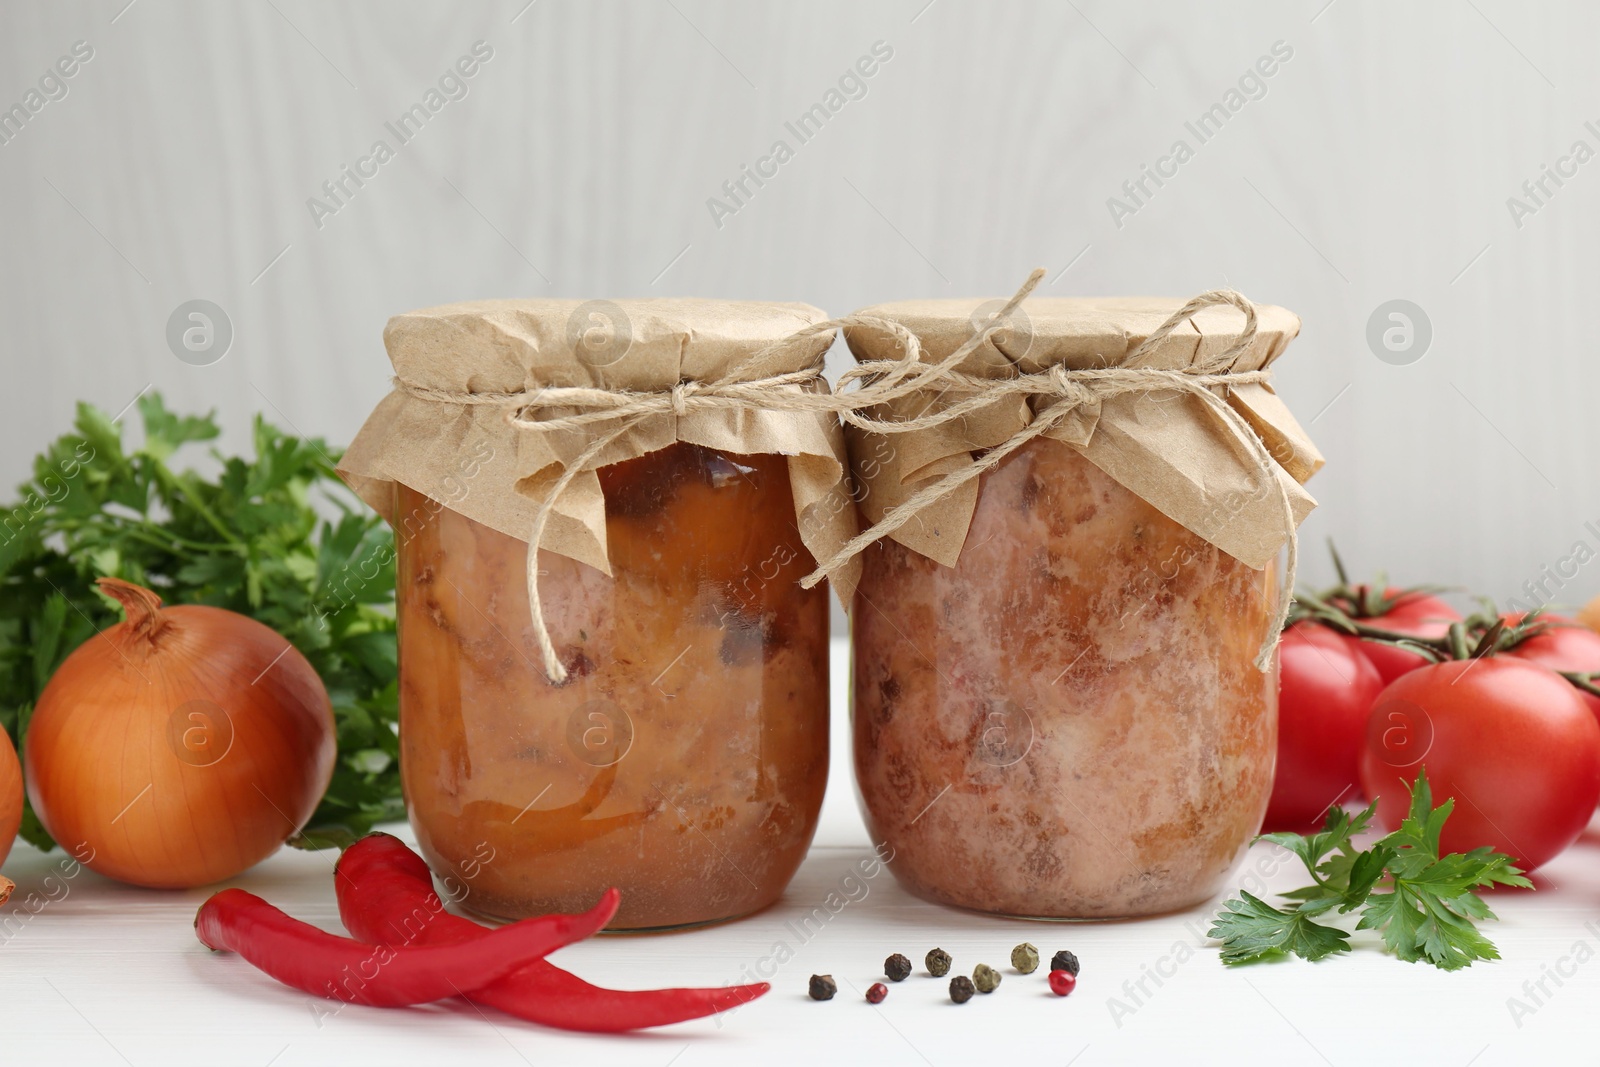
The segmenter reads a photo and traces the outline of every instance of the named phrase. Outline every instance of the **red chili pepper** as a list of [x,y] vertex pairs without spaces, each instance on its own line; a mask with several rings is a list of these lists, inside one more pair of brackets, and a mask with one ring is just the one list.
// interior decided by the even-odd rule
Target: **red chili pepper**
[[280,982],[308,993],[370,1006],[393,1007],[427,1003],[468,992],[507,976],[558,948],[590,936],[611,920],[620,900],[616,890],[609,890],[595,907],[584,914],[536,917],[487,933],[486,937],[464,944],[375,946],[330,933],[295,919],[253,894],[231,887],[212,896],[201,907],[194,922],[199,939],[213,950],[231,950]]
[[[530,962],[512,975],[479,987],[471,996],[472,1001],[532,1022],[566,1030],[609,1033],[653,1027],[704,1017],[745,1004],[770,990],[766,982],[738,986],[622,991],[594,986],[543,959]],[[345,849],[336,869],[337,894],[342,922],[359,939],[381,945],[456,944],[479,941],[491,932],[478,924],[445,911],[425,862],[398,838],[375,832]]]

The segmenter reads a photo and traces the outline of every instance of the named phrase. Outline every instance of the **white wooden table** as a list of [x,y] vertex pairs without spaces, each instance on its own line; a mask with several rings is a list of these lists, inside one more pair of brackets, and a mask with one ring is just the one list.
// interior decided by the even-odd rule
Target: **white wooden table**
[[[192,914],[209,891],[155,892],[120,885],[86,872],[51,887],[55,900],[25,918],[15,903],[45,888],[58,860],[20,844],[5,868],[20,888],[0,917],[0,1060],[5,1064],[237,1064],[249,1067],[420,1063],[645,1065],[922,1063],[966,1067],[989,1063],[1426,1063],[1600,1062],[1600,831],[1594,830],[1545,870],[1538,893],[1495,893],[1491,902],[1503,919],[1490,932],[1506,958],[1450,975],[1390,958],[1364,933],[1354,954],[1313,965],[1298,961],[1225,970],[1204,934],[1213,907],[1147,921],[1047,924],[989,918],[929,905],[903,892],[886,871],[871,880],[847,881],[871,854],[850,781],[844,707],[845,652],[835,647],[835,761],[821,827],[809,857],[779,905],[745,921],[679,934],[600,938],[561,951],[557,961],[594,982],[613,986],[718,985],[772,969],[780,945],[794,956],[775,970],[772,994],[728,1016],[622,1037],[563,1034],[457,1004],[387,1011],[316,1001],[274,983],[235,958],[208,952],[192,935]],[[333,855],[283,851],[234,881],[311,922],[339,931],[330,873]],[[953,953],[959,973],[986,961],[1005,975],[999,991],[957,1007],[921,968],[922,955],[936,944]],[[1047,958],[1058,947],[1075,950],[1084,965],[1078,990],[1063,1000],[1048,993],[1043,969],[1028,977],[1010,970],[1009,950],[1027,939]],[[1298,868],[1269,846],[1256,846],[1237,881],[1255,876],[1280,889],[1296,884]],[[895,950],[910,956],[919,969],[875,1007],[861,996]],[[853,899],[815,932],[796,924],[832,892]],[[841,992],[832,1003],[811,1002],[805,988],[812,972],[834,974]]]

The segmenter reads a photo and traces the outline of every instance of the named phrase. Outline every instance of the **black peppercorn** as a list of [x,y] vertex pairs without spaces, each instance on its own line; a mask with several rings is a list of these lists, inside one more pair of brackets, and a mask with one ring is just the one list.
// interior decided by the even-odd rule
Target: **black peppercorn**
[[965,976],[956,976],[950,980],[949,994],[952,1001],[958,1004],[965,1003],[974,995],[975,987],[971,979]]
[[1050,966],[1051,971],[1064,970],[1076,977],[1080,970],[1080,962],[1073,952],[1062,950],[1056,952],[1052,958]]
[[885,998],[888,991],[886,986],[882,983],[873,983],[868,989],[865,994],[866,998],[870,1003],[875,1004],[881,1003]]
[[831,975],[814,975],[810,977],[809,988],[809,994],[812,999],[820,1001],[831,1000],[837,991],[837,986]]
[[912,966],[908,958],[902,954],[896,953],[886,958],[884,966],[884,973],[891,981],[898,982],[902,981],[910,975]]
[[939,948],[935,948],[927,953],[925,961],[928,972],[934,977],[942,977],[949,973],[952,961],[950,954]]

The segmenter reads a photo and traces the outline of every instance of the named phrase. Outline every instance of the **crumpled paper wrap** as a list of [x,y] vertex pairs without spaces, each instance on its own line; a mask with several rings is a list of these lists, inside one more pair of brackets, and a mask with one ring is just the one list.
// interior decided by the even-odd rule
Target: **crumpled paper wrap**
[[[1248,382],[1228,390],[1227,401],[1255,431],[1276,462],[1269,479],[1246,441],[1198,398],[1171,388],[1118,396],[1080,408],[1044,435],[1078,450],[1101,470],[1175,521],[1252,568],[1267,567],[1287,540],[1280,487],[1287,493],[1296,526],[1316,505],[1300,485],[1325,463],[1313,442],[1269,385]],[[994,334],[956,368],[972,376],[1004,378],[1061,365],[1074,370],[1120,366],[1185,301],[1151,298],[1033,298],[1016,310],[1010,325]],[[862,517],[870,524],[925,485],[974,462],[973,453],[999,445],[1033,420],[1029,398],[1011,395],[944,425],[889,435],[847,428]],[[946,359],[982,326],[999,301],[924,299],[863,308],[850,319],[875,318],[900,323],[919,338],[924,363]],[[1181,369],[1232,347],[1244,333],[1245,314],[1231,305],[1205,308],[1146,353],[1139,367]],[[947,567],[957,562],[976,503],[979,484],[974,479],[932,505],[889,536]],[[1266,369],[1299,332],[1299,318],[1283,308],[1257,304],[1258,326],[1253,342],[1231,365],[1239,372]],[[858,321],[846,325],[846,340],[859,361],[901,359],[905,354],[888,330]],[[942,410],[968,394],[930,390],[874,409],[877,418],[904,419]]]
[[[340,462],[338,471],[363,499],[395,525],[393,485],[400,482],[495,530],[527,541],[540,503],[564,470],[588,445],[617,426],[610,419],[582,429],[552,431],[511,425],[506,416],[524,403],[536,417],[575,414],[574,408],[538,407],[537,392],[546,387],[581,387],[648,392],[668,390],[681,381],[714,381],[762,349],[827,316],[810,305],[682,299],[601,301],[533,299],[464,302],[409,312],[390,319],[383,336],[397,379],[425,388],[479,394],[528,394],[523,399],[494,403],[455,403],[424,399],[399,386],[376,406]],[[826,558],[857,532],[857,513],[850,497],[845,444],[837,417],[831,412],[773,411],[752,407],[651,415],[601,451],[592,467],[611,465],[684,441],[731,453],[786,455],[801,540],[816,558]],[[553,506],[540,547],[609,573],[604,498],[594,468],[578,474]],[[833,336],[829,333],[773,352],[743,378],[783,374],[818,365]],[[858,564],[833,575],[834,589],[847,606],[852,600]],[[828,389],[819,374],[813,389]]]

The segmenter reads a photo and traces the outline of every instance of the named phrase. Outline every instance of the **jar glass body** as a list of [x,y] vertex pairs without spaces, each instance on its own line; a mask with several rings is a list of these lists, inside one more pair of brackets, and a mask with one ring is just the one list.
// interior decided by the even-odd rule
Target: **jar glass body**
[[802,859],[815,829],[828,769],[828,614],[825,589],[801,590],[796,582],[814,565],[798,536],[785,458],[729,455],[682,442],[600,471],[612,575],[547,551],[537,557],[546,620],[569,678],[558,686],[545,678],[526,597],[526,542],[490,529],[401,485],[396,491],[402,777],[408,810],[421,850],[452,896],[479,914],[500,919],[587,908],[610,885],[621,889],[621,907],[610,929],[660,929],[719,921],[755,911],[777,900]]
[[1091,919],[1155,914],[1194,905],[1216,893],[1258,829],[1271,789],[1276,743],[1277,671],[1260,672],[1253,664],[1272,621],[1276,580],[1272,568],[1254,571],[1174,522],[1062,443],[1038,439],[983,475],[969,533],[957,565],[949,569],[886,538],[868,550],[853,619],[852,721],[857,785],[873,839],[893,849],[891,868],[907,888],[928,899],[982,911],[1032,918]]

